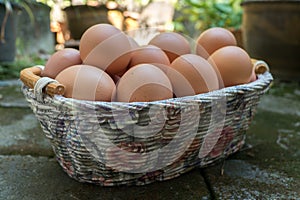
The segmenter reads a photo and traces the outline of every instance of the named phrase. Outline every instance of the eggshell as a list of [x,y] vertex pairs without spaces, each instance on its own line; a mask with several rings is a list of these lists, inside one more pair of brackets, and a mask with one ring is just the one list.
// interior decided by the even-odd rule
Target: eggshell
[[195,91],[192,86],[186,78],[179,72],[173,68],[167,65],[155,63],[157,64],[153,64],[160,69],[166,74],[170,81],[172,86],[173,92],[173,98],[186,96],[196,95]]
[[64,85],[66,90],[64,96],[68,98],[72,98],[81,100],[102,101],[111,101],[113,94],[114,89],[115,91],[115,84],[109,75],[102,70],[98,68],[92,66],[86,65],[76,65],[65,69],[57,75],[56,80],[60,83]]
[[58,73],[67,68],[71,66],[81,64],[82,62],[79,51],[76,49],[70,48],[66,48],[61,50],[60,50],[51,55],[51,56],[46,63],[45,66],[44,70],[41,72],[41,76],[44,76],[49,77],[54,79],[57,75]]
[[129,69],[120,79],[117,85],[116,90],[116,97],[117,101],[124,102],[147,102],[159,100],[168,99],[173,97],[172,86],[169,79],[164,72],[157,67],[153,65],[149,64],[141,64]]
[[209,29],[208,29],[201,33],[197,39],[196,44],[196,54],[201,56],[206,59],[214,52],[218,49],[227,46],[236,46],[237,42],[235,36],[228,30],[224,28],[218,27],[214,27]]
[[226,86],[224,87],[242,84],[249,82],[251,76],[253,71],[253,67],[250,56],[249,56],[247,52],[241,48],[236,46],[227,46],[217,50],[210,56],[208,60],[214,67],[218,72],[219,76],[219,80],[220,84]]
[[91,27],[85,31],[81,38],[79,47],[81,58],[84,64],[95,66],[105,71],[110,74],[116,74],[122,72],[127,66],[131,58],[130,53],[132,49],[131,43],[126,35],[122,31],[111,25],[107,24],[98,24]]
[[[203,93],[219,89],[218,77],[214,69],[207,60],[197,55],[191,54],[185,54],[177,58],[171,63],[171,67],[181,74],[184,78],[184,82],[176,81],[179,74],[172,73],[168,75],[172,83],[173,89],[177,97],[179,97],[197,94]],[[184,90],[186,88],[182,86],[187,84],[187,81],[194,91],[188,90]]]
[[250,78],[249,82],[253,82],[253,81],[257,80],[257,77],[255,72],[253,69],[252,74]]
[[152,39],[151,39],[149,43],[150,45],[154,45],[158,47],[164,51],[168,57],[170,61],[171,62],[177,58],[178,56],[191,53],[191,51],[189,43],[183,36],[177,33],[173,32],[164,32],[157,35]]
[[147,63],[149,64],[158,63],[168,65],[170,65],[170,62],[167,56],[164,52],[164,51],[157,47],[153,45],[147,45],[136,49],[131,53],[131,60],[128,67],[130,68],[134,66],[139,64],[143,64]]

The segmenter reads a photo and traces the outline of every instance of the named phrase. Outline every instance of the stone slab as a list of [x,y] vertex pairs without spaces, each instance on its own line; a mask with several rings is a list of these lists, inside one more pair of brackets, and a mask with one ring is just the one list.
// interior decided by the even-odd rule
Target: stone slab
[[9,108],[17,107],[20,108],[28,108],[28,104],[24,97],[22,92],[21,91],[21,84],[19,81],[15,81],[11,80],[13,81],[1,81],[0,84],[0,107]]
[[[244,160],[230,159],[225,161],[223,165],[220,164],[206,169],[206,173],[208,177],[209,181],[213,188],[215,197],[219,199],[290,199],[298,200],[300,196],[299,183],[299,178],[295,178],[290,176],[286,173],[282,171],[273,169],[262,168],[257,165],[252,164]],[[299,166],[300,162],[296,163]],[[223,174],[221,174],[222,170],[224,171]]]
[[195,170],[182,176],[172,180],[150,184],[145,186],[119,187],[105,187],[84,183],[80,183],[72,179],[67,175],[53,158],[26,156],[0,156],[0,199],[13,200],[24,200],[41,199],[45,200],[62,199],[78,199],[82,200],[91,199],[143,199],[147,200],[160,199],[209,199],[209,193],[199,170]]
[[41,128],[39,123],[30,109],[18,108],[0,108],[0,155],[30,155],[49,156],[53,156],[53,152],[48,139],[44,135]]
[[[300,94],[297,87],[283,88],[275,85],[262,99],[259,106],[256,114],[247,133],[246,144],[243,150],[229,157],[224,163],[206,169],[206,174],[217,198],[224,199],[300,199],[300,119],[299,115],[300,111]],[[220,175],[223,170],[224,174]]]

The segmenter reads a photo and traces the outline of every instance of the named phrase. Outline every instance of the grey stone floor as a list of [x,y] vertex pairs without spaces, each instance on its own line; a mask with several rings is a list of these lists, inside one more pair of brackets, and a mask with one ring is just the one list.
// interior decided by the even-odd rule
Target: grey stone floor
[[246,145],[241,151],[231,156],[223,162],[203,169],[196,169],[172,180],[154,183],[146,186],[124,187],[103,187],[78,182],[68,177],[58,164],[48,141],[44,136],[38,122],[26,103],[20,90],[20,81],[1,81],[0,87],[0,199],[24,200],[41,199],[45,200],[60,199],[82,200],[89,199],[285,199],[300,199],[300,89],[298,83],[275,83],[270,90],[262,99],[259,105],[257,113],[247,133]]

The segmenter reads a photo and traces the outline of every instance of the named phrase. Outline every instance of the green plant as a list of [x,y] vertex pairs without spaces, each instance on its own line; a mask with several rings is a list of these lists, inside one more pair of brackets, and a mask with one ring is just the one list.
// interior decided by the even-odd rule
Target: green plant
[[189,23],[194,25],[193,30],[195,32],[202,31],[209,28],[218,26],[219,27],[239,29],[241,25],[242,15],[242,9],[240,5],[242,0],[209,0],[211,1],[203,0],[183,0],[178,2],[176,8],[177,12],[180,13],[174,20],[176,30],[187,33],[186,24]]
[[20,56],[13,62],[0,62],[0,80],[16,79],[19,78],[20,72],[22,69],[34,66],[35,65],[45,65],[46,61],[47,60],[38,55],[33,55],[29,57],[27,56]]

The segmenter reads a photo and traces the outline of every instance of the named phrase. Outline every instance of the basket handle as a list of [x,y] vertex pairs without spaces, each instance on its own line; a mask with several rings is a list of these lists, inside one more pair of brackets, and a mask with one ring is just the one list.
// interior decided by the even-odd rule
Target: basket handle
[[[20,79],[24,84],[25,85],[30,88],[33,89],[38,81],[39,80],[41,79],[40,75],[43,68],[43,66],[38,65],[32,67],[23,69],[20,73]],[[53,96],[57,94],[58,95],[63,95],[65,91],[65,86],[57,82],[51,82],[45,87],[45,91],[48,95]]]
[[251,59],[253,66],[254,70],[256,74],[262,74],[268,71],[269,71],[269,67],[268,67],[267,63],[261,60],[253,59],[253,58]]

